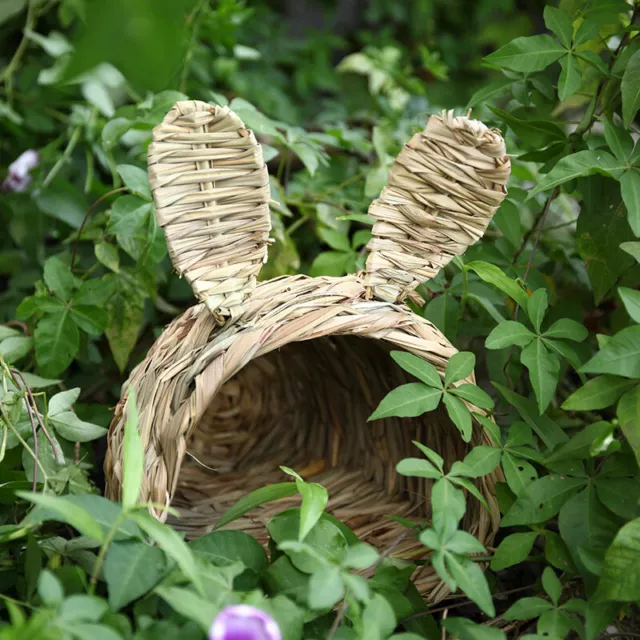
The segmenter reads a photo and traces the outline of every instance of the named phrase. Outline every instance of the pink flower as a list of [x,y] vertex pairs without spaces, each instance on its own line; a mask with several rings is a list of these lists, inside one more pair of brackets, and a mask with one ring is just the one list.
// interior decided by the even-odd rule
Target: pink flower
[[247,605],[233,605],[224,608],[215,619],[209,633],[209,640],[282,640],[281,632],[276,622],[269,615],[257,608]]
[[22,192],[26,190],[31,181],[30,171],[38,166],[40,161],[39,154],[37,151],[30,149],[21,154],[9,167],[8,175],[0,187],[3,190],[18,192]]

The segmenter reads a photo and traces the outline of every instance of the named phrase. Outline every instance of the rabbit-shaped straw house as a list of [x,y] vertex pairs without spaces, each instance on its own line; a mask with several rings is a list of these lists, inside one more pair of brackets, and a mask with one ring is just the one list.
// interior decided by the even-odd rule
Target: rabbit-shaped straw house
[[[165,229],[170,255],[179,274],[186,277],[202,304],[193,307],[171,323],[127,381],[109,431],[109,446],[105,463],[108,497],[121,498],[124,423],[131,390],[135,390],[144,455],[143,501],[175,506],[182,516],[171,524],[191,538],[210,532],[221,514],[249,491],[287,478],[278,466],[286,465],[329,489],[329,513],[344,521],[364,540],[382,549],[398,538],[404,527],[386,517],[388,513],[422,521],[430,519],[430,479],[401,477],[394,468],[401,458],[418,455],[413,439],[439,452],[447,465],[464,457],[469,448],[442,408],[415,418],[367,420],[387,392],[412,380],[387,354],[391,349],[405,350],[433,364],[442,374],[455,349],[432,323],[412,312],[402,299],[481,237],[505,195],[510,166],[501,134],[477,121],[448,114],[436,115],[406,144],[395,161],[380,197],[368,209],[374,220],[365,272],[338,278],[295,275],[257,282],[270,242],[269,181],[260,143],[231,110],[197,101],[178,102],[154,131],[147,160],[159,225]],[[486,544],[491,541],[499,517],[494,494],[495,474],[476,481],[491,510],[471,497],[462,526]],[[253,510],[229,525],[267,540],[266,524],[273,514],[300,501],[294,496]],[[448,592],[428,565],[415,575],[417,587],[433,602]],[[413,558],[425,548],[410,535],[394,548],[394,555]],[[476,444],[488,438],[477,423],[470,441]]]

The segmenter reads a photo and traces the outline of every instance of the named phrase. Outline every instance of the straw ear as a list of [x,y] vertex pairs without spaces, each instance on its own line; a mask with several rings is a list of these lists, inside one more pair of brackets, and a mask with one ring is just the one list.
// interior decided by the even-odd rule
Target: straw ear
[[382,300],[394,302],[401,300],[420,283],[431,278],[454,257],[461,254],[483,235],[490,220],[507,193],[505,186],[510,173],[510,163],[502,137],[498,131],[489,129],[481,122],[444,113],[430,117],[424,130],[414,135],[395,160],[382,193],[370,206],[369,213],[375,220],[368,248],[369,254],[366,265],[365,283],[371,296]]
[[270,197],[269,179],[261,148],[252,131],[248,130],[240,118],[227,107],[212,106],[200,101],[177,102],[154,132],[148,154],[149,178],[155,204],[158,223],[165,230],[170,257],[177,272],[189,281],[197,298],[203,301],[219,320],[239,314],[242,303],[253,290],[261,267],[266,260],[271,225],[268,204]]

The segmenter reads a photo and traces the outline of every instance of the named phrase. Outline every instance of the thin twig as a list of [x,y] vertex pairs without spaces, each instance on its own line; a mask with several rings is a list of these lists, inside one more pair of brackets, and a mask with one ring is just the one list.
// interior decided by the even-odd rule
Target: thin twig
[[119,187],[121,188],[114,189],[104,194],[100,197],[91,205],[87,211],[77,232],[74,244],[71,261],[70,270],[73,271],[75,261],[77,253],[78,245],[81,234],[88,219],[99,204],[109,197],[117,193],[127,190],[127,187]]
[[5,82],[7,89],[7,93],[9,104],[12,104],[12,86],[13,84],[12,77],[26,49],[28,42],[27,32],[35,29],[37,19],[36,6],[36,0],[29,0],[28,8],[25,26],[23,30],[22,38],[12,58],[0,77],[0,81]]

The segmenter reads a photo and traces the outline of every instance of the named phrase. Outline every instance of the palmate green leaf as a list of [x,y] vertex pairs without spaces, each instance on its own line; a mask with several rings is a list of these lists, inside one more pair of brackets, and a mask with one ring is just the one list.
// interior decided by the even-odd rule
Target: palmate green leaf
[[542,322],[547,311],[548,307],[548,295],[546,289],[540,288],[532,293],[528,300],[526,311],[537,333],[539,333],[541,328]]
[[635,235],[640,237],[640,171],[635,168],[630,168],[621,175],[620,180],[622,198],[627,210],[629,224]]
[[464,531],[458,530],[453,533],[453,534],[446,543],[446,549],[452,553],[461,554],[486,554],[486,549],[474,536]]
[[536,433],[539,436],[546,446],[552,449],[559,444],[568,440],[569,438],[563,429],[547,416],[540,415],[534,403],[506,387],[495,382],[492,382],[493,385],[509,403],[515,407],[525,421]]
[[62,300],[66,302],[70,299],[75,283],[74,277],[69,268],[69,266],[62,262],[59,257],[54,256],[47,259],[44,266],[44,277],[45,283],[52,292]]
[[600,30],[600,25],[597,21],[586,19],[584,19],[581,23],[576,32],[574,39],[574,45],[578,46],[592,40],[596,39]]
[[460,432],[464,441],[469,443],[472,433],[472,422],[471,415],[469,410],[462,400],[447,392],[443,395],[443,401],[449,416]]
[[516,281],[506,276],[500,268],[492,264],[481,261],[474,261],[467,264],[466,267],[474,272],[484,281],[498,288],[512,298],[521,307],[526,308],[528,297],[525,291],[518,285]]
[[428,459],[441,471],[443,471],[444,459],[438,454],[424,445],[416,441],[412,441],[413,444],[420,449],[420,450],[425,456]]
[[77,305],[72,305],[69,310],[72,318],[79,328],[91,335],[98,336],[102,334],[106,328],[108,323],[108,315],[105,309],[93,306]]
[[528,461],[509,452],[505,451],[502,456],[502,467],[508,486],[517,497],[533,482],[538,479],[538,474],[534,466],[529,463]]
[[475,366],[476,359],[474,354],[470,352],[457,352],[450,358],[445,371],[445,385],[449,385],[452,383],[466,378],[472,374]]
[[171,567],[167,561],[165,554],[161,549],[139,541],[132,541],[114,542],[110,545],[105,558],[104,569],[104,575],[108,590],[109,598],[109,604],[112,610],[116,611],[150,591],[166,574]]
[[538,338],[527,345],[522,351],[520,359],[522,363],[529,371],[530,378],[536,397],[540,414],[542,415],[548,406],[555,393],[558,381],[560,369],[560,364],[557,357],[548,350],[541,339]]
[[610,406],[626,391],[634,386],[637,382],[622,377],[610,375],[601,375],[588,381],[586,384],[575,392],[563,403],[562,408],[566,410],[587,411],[602,409]]
[[599,582],[595,598],[600,601],[615,601],[632,602],[640,599],[640,573],[631,567],[637,566],[637,560],[640,555],[640,518],[636,518],[621,528],[615,537],[605,556],[604,570]]
[[628,128],[635,117],[640,106],[640,51],[638,51],[629,59],[622,78],[621,86],[624,127]]
[[307,535],[319,520],[328,502],[328,492],[324,487],[316,483],[307,483],[303,481],[297,480],[296,485],[302,497],[302,503],[300,511],[300,526],[298,538],[300,542],[304,540]]
[[489,512],[491,511],[487,502],[483,495],[481,494],[476,485],[467,478],[456,476],[451,476],[450,479],[452,483],[463,488],[470,494],[474,496],[487,510]]
[[584,479],[552,474],[543,477],[530,484],[511,507],[502,519],[501,526],[512,526],[542,523],[549,519],[558,513],[563,504],[583,487],[585,483]]
[[490,568],[494,571],[499,571],[508,567],[518,564],[526,559],[529,554],[538,535],[536,532],[527,532],[523,533],[515,533],[504,538],[496,550],[491,560]]
[[632,326],[622,330],[612,337],[602,349],[582,367],[581,371],[588,373],[601,373],[617,375],[630,378],[640,378],[640,326]]
[[419,379],[427,385],[433,387],[442,388],[443,384],[439,373],[435,366],[419,357],[407,352],[401,351],[392,351],[390,355],[396,363],[409,373]]
[[77,326],[71,317],[69,310],[65,310],[48,315],[39,321],[34,334],[36,353],[36,359],[43,375],[52,377],[57,375],[63,371],[70,365],[78,351],[80,344],[80,339]]
[[610,74],[608,67],[600,56],[592,51],[587,50],[574,53],[576,57],[582,60],[592,67],[596,68],[601,74],[605,76],[609,76]]
[[493,409],[494,405],[493,399],[483,390],[475,384],[466,383],[455,387],[451,387],[448,392],[463,399],[480,408],[489,409]]
[[519,600],[504,613],[505,620],[525,620],[535,618],[553,608],[549,602],[538,597],[527,597]]
[[640,292],[626,287],[620,287],[618,291],[626,309],[633,321],[640,323]]
[[492,472],[499,464],[502,453],[500,449],[493,447],[481,445],[477,445],[471,451],[462,461],[455,461],[452,466],[449,476],[462,476],[474,478],[482,477]]
[[573,54],[569,53],[560,59],[561,71],[558,81],[558,94],[561,101],[565,101],[575,93],[580,87],[582,83],[582,70],[576,57]]
[[508,320],[496,326],[491,332],[487,338],[485,343],[486,349],[501,349],[514,345],[523,347],[530,343],[535,338],[535,334],[522,324],[518,322]]
[[224,513],[216,523],[214,530],[222,527],[232,522],[254,508],[263,504],[294,495],[299,491],[295,482],[289,482],[270,485],[260,488],[244,496]]
[[543,13],[545,25],[554,35],[556,35],[564,47],[570,48],[573,35],[573,26],[569,17],[562,10],[550,5],[546,5]]
[[500,432],[500,429],[494,420],[475,412],[471,415],[482,424],[484,428],[489,434],[492,440],[497,447],[501,446],[502,440]]
[[369,417],[369,421],[380,419],[392,416],[403,417],[415,417],[421,415],[426,412],[434,410],[438,405],[442,396],[442,390],[433,387],[429,387],[422,383],[408,383],[393,390],[387,394],[373,414]]
[[488,105],[489,109],[508,125],[519,138],[529,147],[538,149],[552,143],[556,142],[564,144],[567,140],[566,135],[562,129],[552,122],[545,120],[527,120],[521,119],[506,111],[501,110],[491,105]]
[[465,499],[463,492],[455,488],[453,484],[446,478],[442,478],[434,483],[431,495],[433,515],[432,514],[434,528],[439,532],[447,528],[447,522],[451,521],[455,528],[464,515],[466,507]]
[[580,342],[584,340],[588,335],[588,330],[582,325],[568,318],[561,318],[561,319],[553,323],[549,329],[542,334],[545,338],[558,339],[565,339]]
[[607,119],[603,119],[605,139],[610,149],[618,160],[622,163],[626,163],[632,153],[634,146],[634,142],[631,136],[626,129],[615,125]]
[[461,640],[505,640],[505,635],[502,630],[478,624],[467,618],[457,618],[453,617],[442,621],[442,625],[453,639],[458,638]]
[[551,36],[546,34],[534,36],[517,38],[483,59],[493,65],[519,72],[530,73],[543,70],[566,53],[566,49]]
[[144,453],[141,438],[138,429],[138,415],[135,390],[131,387],[126,403],[126,418],[123,448],[122,489],[122,503],[125,510],[131,509],[137,504],[144,474]]
[[370,545],[365,543],[359,543],[348,547],[347,546],[346,554],[342,562],[342,567],[350,568],[358,570],[362,570],[370,567],[376,563],[380,556],[376,549]]
[[447,552],[445,554],[445,566],[458,585],[471,600],[476,603],[481,610],[487,615],[493,617],[495,614],[495,609],[489,587],[484,573],[480,567],[468,557]]
[[400,475],[414,477],[423,477],[433,479],[440,479],[443,475],[442,471],[435,468],[429,461],[418,458],[405,458],[396,464],[396,470]]

